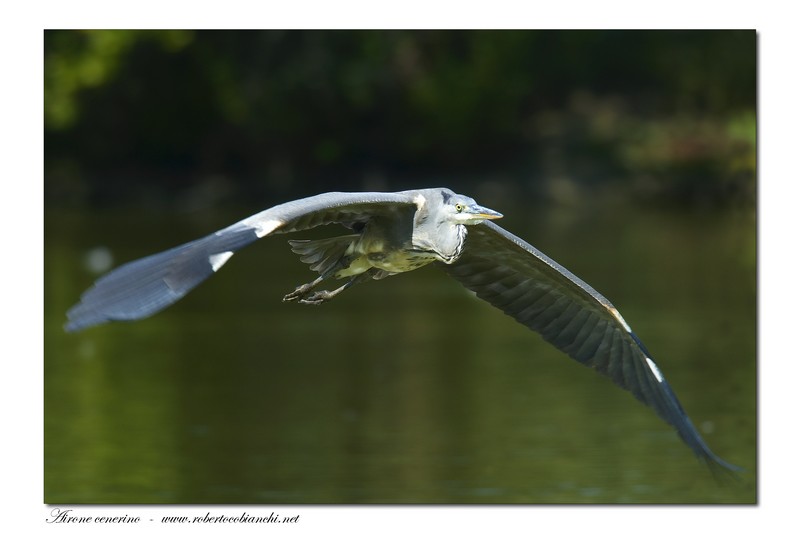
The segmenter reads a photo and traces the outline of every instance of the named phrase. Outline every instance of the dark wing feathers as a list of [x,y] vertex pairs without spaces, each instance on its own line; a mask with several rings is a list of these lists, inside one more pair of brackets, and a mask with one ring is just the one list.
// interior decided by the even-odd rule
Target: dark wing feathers
[[81,296],[81,301],[68,311],[67,331],[76,331],[109,321],[142,319],[174,303],[224,265],[233,253],[267,235],[304,230],[325,224],[338,223],[352,226],[377,215],[384,214],[393,210],[415,207],[413,196],[400,193],[347,193],[333,192],[285,203],[263,211],[215,233],[169,250],[122,265],[99,279]]
[[464,252],[457,262],[442,266],[449,274],[477,295],[512,317],[579,362],[609,377],[614,383],[630,392],[676,429],[679,435],[696,454],[710,464],[734,470],[738,468],[723,461],[710,451],[684,411],[672,390],[640,340],[635,336],[610,302],[587,284],[529,244],[493,223],[486,222],[470,227]]

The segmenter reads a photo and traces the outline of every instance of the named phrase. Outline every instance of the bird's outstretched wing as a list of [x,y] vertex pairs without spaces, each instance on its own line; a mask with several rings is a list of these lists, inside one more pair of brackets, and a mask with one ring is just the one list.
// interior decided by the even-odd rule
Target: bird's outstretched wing
[[149,316],[174,303],[220,268],[238,250],[265,236],[303,230],[326,224],[339,223],[351,226],[375,216],[388,216],[395,210],[415,207],[413,195],[399,193],[350,193],[332,192],[285,203],[263,211],[205,237],[163,252],[122,265],[99,279],[82,296],[80,302],[68,311],[67,331],[76,331],[109,321],[134,320]]
[[470,227],[464,252],[454,264],[443,266],[448,273],[476,294],[529,328],[541,334],[543,338],[579,362],[611,378],[616,384],[630,392],[676,429],[683,441],[701,458],[711,466],[734,470],[740,469],[724,461],[711,452],[686,414],[668,383],[643,344],[633,333],[614,306],[603,296],[563,267],[523,240],[489,221]]

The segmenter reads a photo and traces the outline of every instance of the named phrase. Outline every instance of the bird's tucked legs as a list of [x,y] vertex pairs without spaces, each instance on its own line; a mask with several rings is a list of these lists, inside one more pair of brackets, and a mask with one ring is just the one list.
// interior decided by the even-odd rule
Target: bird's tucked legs
[[366,280],[371,279],[371,272],[364,272],[350,278],[345,284],[331,291],[327,290],[317,291],[309,294],[313,288],[325,279],[320,277],[309,283],[300,286],[291,293],[284,296],[283,301],[291,301],[296,300],[300,303],[314,305],[318,305],[331,299],[353,285]]

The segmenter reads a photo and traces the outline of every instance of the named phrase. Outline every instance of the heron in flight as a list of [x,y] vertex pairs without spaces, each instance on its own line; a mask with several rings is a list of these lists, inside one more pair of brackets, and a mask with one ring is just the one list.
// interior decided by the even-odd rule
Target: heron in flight
[[[357,283],[407,272],[434,262],[478,296],[537,333],[572,358],[606,376],[649,407],[675,429],[687,446],[714,470],[740,470],[713,454],[693,425],[654,360],[614,306],[597,291],[527,242],[490,221],[502,215],[444,187],[389,193],[354,193],[332,192],[288,202],[263,211],[198,240],[125,264],[100,278],[67,313],[66,330],[72,332],[110,321],[124,321],[145,318],[172,304],[219,269],[240,249],[265,236],[305,230],[327,224],[338,223],[352,230],[351,234],[319,240],[289,240],[292,250],[319,276],[286,295],[283,300],[315,305],[326,302]],[[332,278],[346,281],[334,290],[318,290],[319,284]]]

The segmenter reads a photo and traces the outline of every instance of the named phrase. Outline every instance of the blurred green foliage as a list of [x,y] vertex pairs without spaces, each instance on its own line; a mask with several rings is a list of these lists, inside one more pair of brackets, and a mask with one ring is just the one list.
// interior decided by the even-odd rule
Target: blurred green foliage
[[45,72],[45,109],[46,125],[53,129],[67,129],[78,120],[78,99],[81,90],[99,87],[110,81],[118,72],[120,65],[131,48],[144,39],[151,39],[161,44],[165,51],[177,51],[190,42],[192,34],[182,31],[127,31],[51,32],[47,34],[48,51]]
[[642,197],[681,202],[754,203],[756,158],[756,33],[752,31],[45,31],[45,157],[47,202],[62,205],[89,205],[163,196],[170,199],[205,186],[212,196],[236,195],[297,194],[321,190],[411,186],[486,181],[509,183],[533,193],[557,190],[548,185],[563,179],[583,188],[611,184]]

